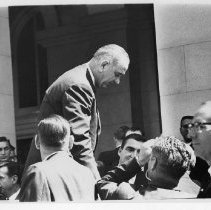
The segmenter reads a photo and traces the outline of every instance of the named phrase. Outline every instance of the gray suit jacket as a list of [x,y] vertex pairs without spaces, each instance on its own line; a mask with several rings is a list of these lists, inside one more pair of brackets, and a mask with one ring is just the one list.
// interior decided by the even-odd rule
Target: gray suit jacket
[[[62,116],[69,121],[75,139],[73,147],[71,152],[75,160],[85,166],[89,167],[97,180],[99,178],[99,174],[94,157],[93,152],[96,146],[97,140],[98,135],[100,131],[100,125],[99,114],[97,108],[95,94],[95,88],[94,83],[91,76],[86,64],[84,64],[77,67],[66,72],[57,79],[47,90],[41,105],[40,109],[40,113],[39,120],[47,117],[52,114],[57,114]],[[33,139],[26,163],[26,168],[30,165],[41,160],[40,153],[35,147],[34,141]]]
[[75,161],[65,152],[60,151],[49,156],[48,159],[30,166],[24,175],[20,193],[19,194],[18,199],[23,202],[48,201],[64,202],[71,201],[86,201],[90,202],[94,201],[94,189],[95,181],[93,175],[89,169],[81,165]]

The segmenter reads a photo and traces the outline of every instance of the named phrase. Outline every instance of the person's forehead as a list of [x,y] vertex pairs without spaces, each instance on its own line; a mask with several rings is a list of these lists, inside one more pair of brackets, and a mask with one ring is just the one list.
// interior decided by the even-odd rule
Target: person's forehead
[[211,102],[207,103],[203,105],[200,107],[195,115],[194,119],[200,119],[204,120],[208,121],[206,120],[211,120]]
[[124,147],[126,148],[127,147],[134,147],[135,148],[140,146],[144,143],[142,142],[141,142],[131,138],[132,139],[128,139],[126,142]]
[[4,167],[0,167],[0,174],[3,175],[7,175],[8,174],[8,170],[7,166],[2,166]]
[[9,146],[8,142],[4,141],[6,142],[0,142],[0,148],[3,148]]
[[117,61],[119,65],[120,66],[124,69],[127,70],[127,69],[129,65],[129,60],[128,59],[124,57],[116,58],[119,60]]
[[206,110],[198,110],[200,111],[196,113],[194,117],[193,122],[199,121],[200,122],[211,122],[211,116],[209,112],[206,112]]

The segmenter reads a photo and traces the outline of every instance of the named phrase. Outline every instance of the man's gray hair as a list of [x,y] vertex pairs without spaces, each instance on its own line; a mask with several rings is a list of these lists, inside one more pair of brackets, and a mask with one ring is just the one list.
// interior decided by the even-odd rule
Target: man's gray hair
[[207,120],[211,120],[211,100],[208,101],[204,102],[203,102],[195,115],[195,116],[200,115],[204,115],[204,118],[205,116]]
[[43,144],[43,145],[51,147],[60,147],[64,145],[69,140],[70,132],[71,134],[70,126],[67,120],[66,120],[62,117],[58,115],[54,114],[55,115],[50,115],[50,116],[40,121],[37,128],[37,132],[38,134],[41,138],[40,140]]
[[106,56],[111,57],[118,62],[119,61],[122,59],[129,62],[129,56],[127,52],[120,46],[115,44],[110,44],[103,46],[96,51],[94,55],[94,58],[98,59],[99,58],[102,56]]

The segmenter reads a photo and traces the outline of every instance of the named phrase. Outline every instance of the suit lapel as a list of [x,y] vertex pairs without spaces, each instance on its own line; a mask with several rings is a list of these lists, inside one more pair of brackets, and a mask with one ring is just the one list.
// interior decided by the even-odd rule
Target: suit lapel
[[[97,106],[97,102],[96,105],[96,110],[95,110],[97,117],[97,123],[96,138],[96,142],[94,146],[93,150],[95,150],[97,145],[98,139],[99,134],[100,136],[101,130],[101,123],[99,113]],[[90,72],[87,68],[86,73],[86,77],[89,82],[92,89],[95,95],[96,95],[96,90],[93,79],[92,78],[90,74]]]
[[88,68],[86,72],[86,77],[89,82],[94,93],[95,95],[96,93],[96,89],[95,88],[94,81],[93,81],[89,71]]

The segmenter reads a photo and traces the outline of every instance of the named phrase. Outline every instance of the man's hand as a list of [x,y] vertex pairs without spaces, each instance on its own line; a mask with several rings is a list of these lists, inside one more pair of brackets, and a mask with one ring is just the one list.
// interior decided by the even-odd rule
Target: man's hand
[[143,166],[147,163],[148,163],[149,160],[151,155],[152,150],[150,145],[146,142],[142,144],[141,149],[139,154],[136,158],[139,165],[142,166]]

